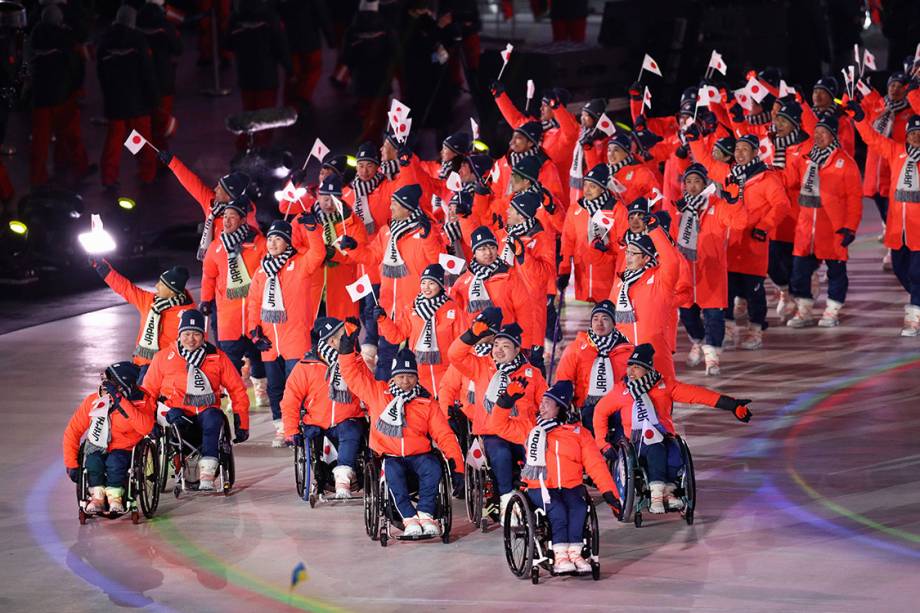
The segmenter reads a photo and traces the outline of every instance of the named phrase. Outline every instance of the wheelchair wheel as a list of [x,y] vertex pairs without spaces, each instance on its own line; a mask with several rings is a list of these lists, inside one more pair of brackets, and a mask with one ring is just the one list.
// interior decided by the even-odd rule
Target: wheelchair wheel
[[160,492],[160,477],[158,445],[151,439],[146,437],[140,441],[135,450],[133,472],[133,493],[145,518],[152,518],[158,507]]
[[617,455],[614,461],[608,461],[608,467],[611,471],[616,486],[617,486],[622,508],[619,518],[619,522],[629,522],[635,510],[636,482],[635,478],[637,463],[635,452],[631,442],[627,439],[622,439],[617,445]]
[[449,542],[452,525],[452,484],[450,467],[445,457],[441,455],[442,472],[442,476],[439,487],[438,499],[439,514],[442,530],[441,539],[444,544],[448,544]]
[[695,473],[691,454],[689,448],[684,440],[679,435],[676,439],[680,448],[683,466],[681,472],[679,485],[682,492],[682,496],[684,503],[684,508],[681,513],[688,525],[692,525],[694,521],[694,514],[697,498],[696,492]]
[[364,499],[363,497],[365,529],[368,536],[373,540],[378,540],[379,532],[379,526],[380,504],[377,487],[380,471],[379,463],[372,457],[368,457],[365,462],[365,468],[363,478]]
[[477,471],[469,463],[465,463],[464,482],[464,501],[468,519],[471,523],[478,527],[479,525],[477,518],[475,501],[477,484],[476,485]]
[[167,430],[158,425],[155,428],[157,433],[156,440],[156,448],[158,459],[158,468],[159,472],[158,479],[158,483],[161,494],[167,491],[167,484],[169,476],[169,470],[171,461],[171,457]]
[[599,580],[600,576],[599,555],[599,546],[600,538],[599,527],[596,509],[590,496],[586,496],[588,507],[588,513],[586,517],[584,530],[585,540],[582,553],[582,557],[588,560],[592,568],[591,575],[594,580]]
[[220,434],[218,453],[219,470],[221,477],[224,495],[229,496],[235,480],[235,464],[229,432],[230,432],[229,423],[226,414],[223,414],[224,424]]
[[305,499],[305,492],[308,491],[308,477],[309,465],[308,454],[305,448],[306,443],[302,445],[295,445],[294,450],[294,473],[296,490],[299,498]]
[[506,507],[503,522],[503,535],[506,560],[513,575],[523,579],[530,577],[534,583],[538,582],[539,571],[533,564],[534,560],[536,525],[536,519],[530,502],[522,492],[514,491]]

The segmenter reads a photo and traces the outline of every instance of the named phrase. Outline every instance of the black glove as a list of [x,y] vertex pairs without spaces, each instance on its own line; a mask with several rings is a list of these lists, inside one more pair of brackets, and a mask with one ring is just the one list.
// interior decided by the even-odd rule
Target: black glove
[[109,263],[103,258],[96,258],[94,257],[89,260],[90,264],[99,276],[104,280],[108,275],[111,270]]
[[407,167],[411,163],[411,159],[413,154],[411,150],[406,143],[402,143],[399,148],[397,152],[397,159],[401,167]]
[[316,216],[312,213],[304,212],[297,217],[297,222],[302,225],[306,226],[311,230],[315,228],[317,224]]
[[528,357],[530,364],[537,368],[542,372],[545,372],[544,347],[537,345],[532,348]]
[[[486,196],[490,195],[492,193],[489,186],[477,180],[473,184],[473,189],[474,193],[479,195]],[[457,210],[458,215],[464,214],[460,212],[460,208],[458,205]],[[465,214],[469,214],[468,210]]]
[[212,307],[212,303],[209,301],[204,301],[198,304],[198,310],[206,317],[211,315],[213,310]]
[[249,336],[255,347],[259,352],[269,351],[272,347],[271,341],[265,336],[261,326],[257,326],[254,330],[250,331]]
[[687,145],[682,145],[676,148],[675,153],[676,157],[680,159],[687,159],[689,153],[689,149]]
[[503,315],[500,307],[488,307],[477,316],[468,330],[463,333],[460,340],[469,345],[473,345],[483,338],[497,333],[501,325]]
[[516,377],[509,382],[505,389],[498,397],[496,401],[496,405],[502,408],[509,409],[513,407],[515,403],[523,397],[529,382],[525,377]]
[[622,513],[622,509],[620,503],[616,498],[612,491],[603,492],[602,496],[604,500],[611,508],[615,516],[619,517]]
[[765,242],[767,239],[767,233],[763,230],[759,228],[754,227],[751,231],[751,237],[755,240],[759,242]]
[[542,190],[544,196],[543,201],[543,206],[550,215],[554,214],[556,207],[556,205],[552,196],[552,195],[547,188],[543,187]]
[[171,408],[166,414],[165,418],[167,422],[172,425],[180,424],[183,420],[188,423],[192,423],[190,419],[186,416],[183,410],[179,408]]
[[374,304],[373,306],[369,308],[369,313],[370,317],[374,320],[378,320],[386,318],[387,316],[386,310],[378,304]]
[[465,489],[465,485],[464,474],[456,472],[452,470],[451,473],[452,493],[454,497],[461,499],[464,497]]
[[641,101],[643,94],[643,87],[640,82],[636,81],[630,85],[628,90],[628,94],[631,100],[636,101]]
[[351,236],[347,235],[343,235],[340,241],[339,247],[342,251],[349,250],[357,248],[358,244],[355,238]]
[[505,93],[506,90],[504,85],[499,81],[496,80],[491,83],[490,87],[490,91],[494,98],[496,98]]
[[732,120],[736,123],[743,123],[745,120],[743,108],[738,104],[734,104],[729,108],[729,112],[732,116]]
[[304,436],[299,432],[292,436],[292,441],[294,446],[301,447],[304,445]]
[[174,158],[173,154],[167,150],[162,149],[157,152],[157,159],[163,164],[168,166]]
[[360,323],[354,318],[350,317],[346,319],[345,332],[341,338],[339,344],[339,355],[345,355],[352,354],[358,344],[358,339],[360,331]]
[[[325,249],[324,263],[331,263],[336,255],[336,250],[333,246],[329,245],[325,245],[324,249]],[[331,265],[337,264],[336,262]]]
[[854,231],[848,228],[844,227],[835,232],[837,234],[842,236],[841,243],[841,247],[847,247],[855,240],[856,236]]
[[246,429],[239,428],[235,430],[236,434],[235,438],[233,440],[233,444],[239,444],[244,442],[248,440],[249,436],[249,431],[250,430]]
[[78,483],[80,478],[81,472],[79,466],[74,468],[65,468],[67,474],[70,479],[73,483]]
[[646,128],[646,118],[644,114],[636,117],[634,121],[634,125],[635,131],[640,132],[644,131]]
[[[603,240],[599,238],[600,239],[595,239],[592,243],[592,247],[600,252],[605,253],[609,251],[609,246],[605,244]],[[566,283],[568,282],[568,278],[566,275]]]
[[845,110],[846,114],[853,118],[857,122],[862,122],[865,118],[865,113],[859,103],[854,100],[850,100],[846,105]]
[[555,109],[559,107],[561,103],[557,95],[554,90],[550,90],[545,93],[543,97],[551,108]]
[[648,213],[643,215],[643,221],[646,226],[648,234],[655,228],[659,226],[659,220],[656,214]]
[[570,274],[561,275],[561,274],[557,276],[556,285],[557,289],[560,293],[564,293],[569,284]]
[[611,461],[616,460],[618,454],[616,448],[612,446],[608,446],[602,453],[605,458]]
[[752,401],[749,399],[736,399],[730,396],[721,395],[716,404],[716,408],[732,411],[736,419],[744,423],[748,423],[752,416],[752,412],[746,407]]
[[696,141],[701,137],[701,133],[698,124],[694,123],[688,126],[684,132],[685,139],[689,142]]

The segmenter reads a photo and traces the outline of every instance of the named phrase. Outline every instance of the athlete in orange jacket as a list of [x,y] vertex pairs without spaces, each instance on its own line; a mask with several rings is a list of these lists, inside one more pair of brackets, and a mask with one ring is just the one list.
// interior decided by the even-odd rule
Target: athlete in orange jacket
[[631,438],[641,461],[646,466],[651,494],[651,513],[665,513],[665,503],[672,509],[682,508],[682,501],[674,495],[676,471],[680,466],[668,461],[668,456],[677,450],[669,435],[675,434],[672,418],[673,402],[705,405],[732,411],[737,419],[747,423],[753,414],[746,406],[750,400],[736,400],[703,387],[686,384],[676,380],[667,381],[655,368],[654,361],[655,350],[648,343],[637,346],[627,362],[626,377],[597,405],[594,415],[594,433],[597,444],[606,456],[613,458],[616,452],[611,443],[617,442],[608,439],[610,418],[619,412],[624,433]]
[[154,398],[165,397],[164,403],[171,408],[166,415],[167,421],[183,430],[186,438],[190,428],[201,429],[201,458],[199,462],[199,490],[211,490],[218,465],[218,443],[224,417],[220,404],[221,389],[227,389],[234,416],[235,443],[242,443],[249,438],[249,399],[239,374],[225,353],[204,340],[204,316],[197,310],[183,311],[179,326],[179,340],[173,347],[165,348],[155,356],[145,379],[145,387]]
[[86,435],[83,462],[91,498],[85,509],[87,513],[103,512],[107,500],[110,513],[121,513],[125,511],[123,500],[132,450],[143,437],[152,431],[155,421],[155,398],[136,385],[140,370],[136,364],[125,361],[110,365],[102,374],[102,382],[98,391],[86,396],[71,418],[65,430],[62,443],[65,469],[73,482],[80,484],[81,472],[78,459],[81,438]]

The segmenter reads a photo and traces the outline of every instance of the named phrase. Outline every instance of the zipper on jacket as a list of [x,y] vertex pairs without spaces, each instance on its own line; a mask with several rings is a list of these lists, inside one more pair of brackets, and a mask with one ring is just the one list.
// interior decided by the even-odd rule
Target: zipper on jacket
[[557,471],[557,487],[561,489],[562,487],[561,472],[559,452],[559,440],[554,441],[555,445],[556,462],[557,466],[556,465]]
[[813,211],[813,219],[811,237],[811,248],[810,252],[813,256],[815,253],[815,247],[816,229],[817,207]]
[[332,399],[332,410],[330,424],[330,428],[335,426],[335,417],[336,401]]
[[589,263],[588,268],[588,298],[590,302],[593,293],[593,265]]

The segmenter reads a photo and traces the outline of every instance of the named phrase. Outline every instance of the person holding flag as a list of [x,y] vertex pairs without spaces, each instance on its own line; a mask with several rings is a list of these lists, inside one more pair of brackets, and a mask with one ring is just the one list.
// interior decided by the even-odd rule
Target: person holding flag
[[606,160],[607,147],[609,140],[615,129],[612,123],[605,115],[606,100],[602,98],[597,98],[589,101],[582,109],[580,116],[579,134],[572,153],[572,164],[568,170],[570,202],[575,203],[582,195],[584,176],[588,171]]
[[335,498],[350,498],[355,475],[354,468],[362,437],[367,427],[365,410],[356,396],[351,392],[342,375],[338,361],[338,350],[341,339],[346,333],[345,322],[332,317],[318,317],[311,333],[312,347],[294,367],[287,380],[281,402],[281,409],[285,439],[289,445],[304,445],[299,425],[305,425],[305,438],[326,437],[336,446],[336,466],[332,469],[335,485]]
[[741,422],[748,423],[753,415],[747,405],[752,401],[735,399],[704,387],[667,379],[655,367],[655,351],[651,344],[639,344],[627,360],[626,375],[617,384],[616,388],[599,402],[594,413],[594,438],[604,457],[616,458],[615,440],[611,440],[610,419],[618,414],[621,419],[624,434],[630,438],[635,446],[640,462],[647,472],[651,501],[650,512],[657,514],[665,513],[666,509],[677,510],[683,508],[683,502],[675,493],[679,467],[668,459],[678,452],[673,436],[676,434],[672,416],[674,402],[703,405],[729,411]]
[[252,277],[250,293],[255,299],[247,301],[246,326],[250,340],[261,353],[267,379],[267,389],[275,430],[273,447],[282,447],[285,441],[280,404],[287,378],[297,362],[309,350],[309,331],[313,323],[316,309],[312,301],[310,289],[312,275],[322,262],[295,250],[291,243],[291,223],[276,219],[271,225],[266,236],[267,251]]
[[83,466],[91,498],[85,508],[86,514],[103,513],[107,507],[111,514],[125,513],[123,501],[132,450],[142,438],[151,432],[155,424],[156,399],[138,385],[139,367],[128,360],[109,365],[103,372],[98,390],[86,396],[70,419],[64,433],[62,442],[65,470],[72,481],[79,485],[81,477],[79,454],[81,439],[85,436]]
[[615,181],[626,188],[619,195],[620,200],[625,203],[629,203],[641,197],[651,200],[655,191],[661,194],[661,184],[652,171],[645,165],[635,158],[632,152],[632,140],[629,135],[622,131],[618,131],[609,141],[607,151],[608,170],[611,182]]
[[836,116],[838,120],[838,141],[846,153],[852,157],[855,153],[855,129],[851,120],[835,100],[841,95],[838,82],[834,76],[822,76],[814,85],[812,91],[811,106],[802,100],[802,124],[804,129],[808,134],[812,134],[820,116],[826,114],[830,114]]
[[212,241],[202,264],[201,299],[198,308],[205,316],[215,316],[218,311],[221,315],[217,320],[217,344],[227,355],[242,375],[244,357],[248,359],[251,379],[256,399],[260,406],[268,406],[267,385],[264,366],[260,354],[247,334],[247,304],[251,299],[249,295],[252,279],[266,252],[266,239],[246,222],[251,205],[247,196],[236,200],[228,201],[223,207],[222,228],[217,240]]
[[[467,260],[471,259],[473,255],[468,243],[474,230],[483,225],[492,223],[489,214],[493,197],[491,186],[491,172],[494,162],[488,154],[473,154],[461,164],[457,174],[460,180],[460,190],[452,192],[448,202],[443,231],[447,238],[448,249],[453,254]],[[444,269],[447,273],[456,276],[460,272]]]

